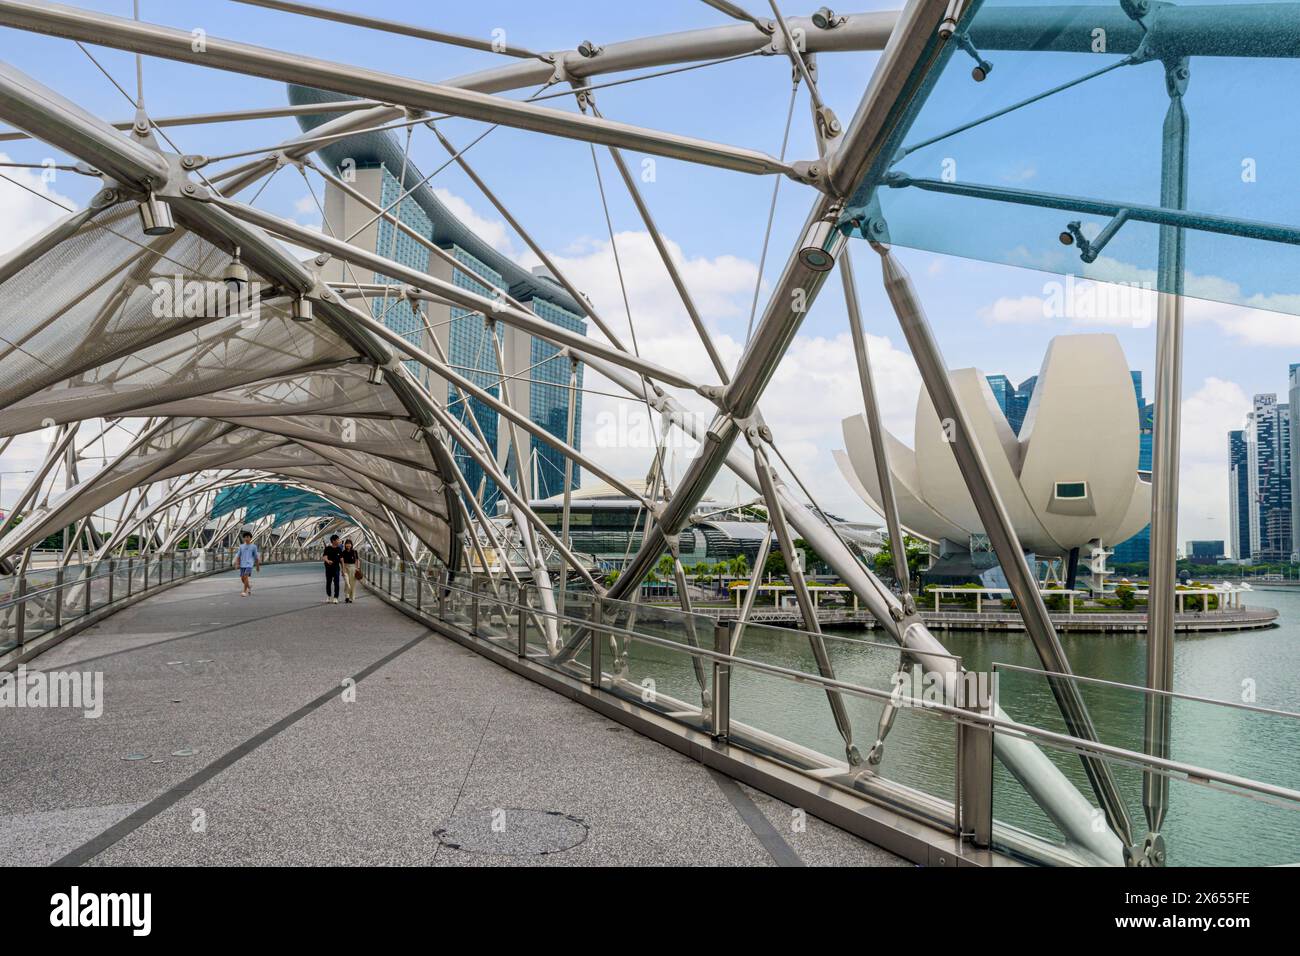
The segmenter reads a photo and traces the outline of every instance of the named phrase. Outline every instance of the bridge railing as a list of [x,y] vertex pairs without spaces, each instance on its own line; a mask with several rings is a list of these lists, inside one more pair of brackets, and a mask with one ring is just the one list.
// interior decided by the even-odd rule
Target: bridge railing
[[[205,548],[101,560],[36,571],[25,575],[0,578],[0,668],[24,657],[37,644],[48,644],[50,636],[66,632],[90,618],[98,619],[138,599],[143,594],[185,579],[231,569],[236,551],[232,548]],[[309,556],[287,550],[271,552],[263,557],[263,564],[302,560]]]
[[[1170,779],[1178,800],[1192,790],[1209,791],[1218,802],[1216,836],[1171,853],[1161,862],[1197,864],[1214,857],[1212,842],[1233,839],[1237,822],[1249,821],[1249,833],[1272,833],[1272,843],[1240,846],[1237,863],[1277,862],[1280,854],[1300,855],[1296,841],[1278,840],[1278,835],[1300,833],[1300,789],[1235,773],[1182,760],[1155,758],[1130,745],[1077,738],[1061,730],[1018,721],[998,710],[996,672],[967,674],[954,686],[936,687],[934,678],[909,668],[896,645],[821,635],[839,676],[833,680],[819,673],[805,632],[753,624],[739,625],[673,609],[613,601],[590,594],[569,592],[563,611],[546,609],[537,588],[500,581],[446,579],[445,572],[365,559],[368,582],[395,601],[517,659],[558,672],[716,741],[775,760],[816,782],[894,809],[977,847],[986,847],[1036,863],[1073,865],[1121,862],[1122,856],[1101,857],[1067,837],[993,759],[997,747],[1027,741],[1044,750],[1087,793],[1077,757],[1095,756],[1122,771],[1134,803],[1141,798],[1141,774],[1148,770]],[[831,693],[838,696],[867,753],[883,711],[891,707],[895,715],[879,764],[843,760],[844,742],[826,700]],[[1104,832],[1105,820],[1096,809],[1097,826]],[[1141,727],[1141,708],[1132,719]]]

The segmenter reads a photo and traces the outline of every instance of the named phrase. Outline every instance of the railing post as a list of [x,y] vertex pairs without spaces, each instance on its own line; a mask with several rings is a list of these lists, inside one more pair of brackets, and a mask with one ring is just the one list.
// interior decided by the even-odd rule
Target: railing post
[[109,557],[108,561],[109,571],[107,581],[107,603],[111,605],[114,600],[114,582],[116,567],[116,560]]
[[[730,721],[730,666],[727,662],[714,660],[712,670],[712,692],[711,699],[710,732],[714,739],[723,740],[729,737]],[[714,635],[714,650],[718,653],[730,655],[732,646],[731,633],[734,622],[720,620],[715,622]]]
[[526,593],[521,587],[517,592],[518,614],[517,654],[520,659],[527,659],[527,622],[528,610]]
[[422,599],[423,585],[426,581],[427,575],[417,565],[417,572],[415,576],[415,580],[416,598],[415,605],[417,612],[422,611]]
[[91,610],[91,598],[92,580],[94,567],[89,565],[83,565],[84,604],[84,612],[87,616]]
[[134,557],[128,558],[126,597],[131,597],[133,590],[134,565],[135,561]]
[[444,568],[440,573],[438,579],[438,614],[439,620],[446,620],[447,588],[448,572]]
[[406,563],[403,559],[400,564],[399,602],[404,603],[406,596],[406,592],[407,570]]
[[478,584],[471,577],[471,633],[477,635],[479,627],[479,603]]
[[[991,845],[993,813],[992,801],[994,732],[988,725],[971,723],[959,720],[957,727],[959,803],[959,824],[961,837],[977,847],[986,848]],[[966,699],[966,683],[959,683],[959,698],[964,709],[977,713],[985,712],[984,701]],[[981,680],[985,674],[978,674]]]
[[17,582],[17,596],[18,600],[15,606],[15,638],[16,646],[20,648],[25,644],[25,629],[27,580],[25,576]]
[[594,595],[593,599],[591,617],[591,634],[589,642],[590,654],[590,674],[589,681],[592,688],[600,689],[602,685],[604,636],[603,631],[603,611],[601,595]]
[[55,596],[53,620],[53,625],[56,629],[61,626],[62,620],[62,609],[64,597],[63,587],[64,577],[64,569],[61,567],[56,570],[55,585]]

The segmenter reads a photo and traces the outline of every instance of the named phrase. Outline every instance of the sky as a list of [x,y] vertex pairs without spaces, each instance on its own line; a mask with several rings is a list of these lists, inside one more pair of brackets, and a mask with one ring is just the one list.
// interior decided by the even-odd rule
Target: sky
[[[1151,392],[1155,333],[1149,292],[1096,304],[1097,285],[1086,280],[1070,284],[1052,271],[1077,252],[1057,243],[1065,214],[1031,215],[1018,206],[934,204],[929,195],[892,191],[886,211],[896,229],[897,255],[912,276],[949,365],[1005,374],[1017,382],[1036,374],[1052,336],[1085,332],[1115,334]],[[1235,301],[1187,300],[1179,540],[1227,537],[1227,431],[1242,426],[1253,393],[1286,391],[1287,365],[1300,359],[1300,318],[1247,305],[1300,311],[1300,290],[1287,247],[1258,243],[1230,247],[1189,241],[1190,291]],[[466,157],[621,334],[629,321],[610,243],[611,225],[642,356],[712,381],[711,366],[608,156],[596,151],[610,206],[606,223],[588,145],[499,127]],[[1159,131],[1166,101],[1156,65],[1110,73],[1104,85],[1063,95],[1077,98],[1018,112],[1000,135],[991,125],[907,157],[911,174],[939,178],[950,159],[961,177],[1030,189],[1085,191],[1158,203]],[[759,270],[774,180],[658,158],[643,193],[728,366],[734,366],[745,341],[756,282],[760,309],[796,239],[814,194],[788,179],[779,185],[768,256]],[[821,506],[845,517],[870,520],[871,512],[840,477],[830,453],[842,445],[840,421],[862,410],[845,310],[834,279],[811,310],[760,404],[788,462]],[[1265,121],[1267,103],[1226,110],[1224,83],[1263,84],[1265,73],[1226,74],[1220,61],[1194,69],[1186,103],[1193,118],[1190,201],[1209,211],[1295,222],[1296,197],[1281,163],[1297,134]],[[607,118],[779,153],[791,94],[791,66],[775,57],[755,57],[598,91],[597,100]],[[662,0],[653,4],[494,2],[455,5],[391,0],[327,2],[369,14],[547,50],[723,24],[724,16],[697,0]],[[140,0],[141,19],[433,81],[499,65],[505,58],[218,0]],[[881,287],[878,256],[854,240],[851,251],[886,426],[909,445],[920,380]],[[1086,54],[1061,55],[1040,71],[1005,53],[984,84],[969,81],[969,64],[953,66],[918,122],[918,132],[932,133],[1094,68]],[[133,107],[81,48],[68,41],[0,28],[0,57],[106,120],[130,119]],[[285,104],[283,84],[146,58],[143,87],[148,112],[157,116]],[[651,455],[636,404],[598,394],[613,389],[589,372],[582,427],[587,449],[627,477],[643,477]],[[298,131],[292,117],[174,129],[167,132],[184,152],[216,155],[272,146]],[[530,267],[537,261],[468,179],[452,168],[430,181],[451,209],[503,253]],[[819,89],[843,122],[848,123],[876,65],[877,53],[841,53],[818,58]],[[17,245],[61,214],[53,204],[0,179],[0,254]],[[285,168],[259,194],[256,205],[314,228],[321,223],[302,175]],[[1137,228],[1121,233],[1090,274],[1149,282],[1151,235]],[[70,174],[3,169],[4,174],[67,206],[85,203],[98,181]],[[815,156],[806,91],[796,98],[787,159]],[[117,83],[134,93],[134,58],[119,50],[87,48]],[[68,161],[39,142],[6,142],[0,162]],[[412,157],[427,174],[446,157],[429,130],[420,129],[412,136]],[[3,468],[32,468],[43,444],[33,434],[6,452]],[[446,120],[439,127],[461,145],[487,128],[470,120]],[[80,0],[83,7],[129,17],[131,0]],[[722,498],[751,496],[725,474],[713,491]],[[1238,153],[1257,167],[1256,191],[1244,190]],[[693,446],[684,442],[673,452],[677,474],[684,470]],[[2,505],[11,502],[19,478],[5,476]],[[893,9],[898,3],[863,1],[854,10]],[[1110,125],[1099,115],[1102,100],[1113,104]],[[565,97],[547,105],[573,110]],[[1104,218],[1084,225],[1094,235]]]

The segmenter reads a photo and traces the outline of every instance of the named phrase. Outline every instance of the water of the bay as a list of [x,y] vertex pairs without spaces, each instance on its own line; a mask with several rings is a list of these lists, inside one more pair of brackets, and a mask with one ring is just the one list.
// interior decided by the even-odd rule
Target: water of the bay
[[[1278,608],[1278,626],[1260,630],[1179,634],[1176,640],[1174,672],[1175,691],[1300,713],[1300,591],[1257,591],[1248,604]],[[1171,780],[1164,832],[1171,865],[1271,865],[1300,863],[1300,811],[1181,780]],[[1300,720],[1187,700],[1174,701],[1172,759],[1300,790]],[[732,718],[822,752],[842,756],[844,750],[823,690],[743,669],[733,674]],[[888,740],[880,774],[948,800],[953,796],[953,725],[916,708],[902,711]],[[1143,634],[1064,633],[1060,637],[1076,674],[1136,685],[1145,683],[1146,640]],[[827,639],[838,678],[871,687],[888,688],[898,668],[898,650],[864,643],[888,644],[880,630],[834,631]],[[1142,751],[1143,695],[1137,692],[1082,684],[1081,689],[1103,743]],[[1038,657],[1024,632],[944,632],[940,639],[968,670],[988,670],[995,662],[1039,668]],[[1002,670],[998,678],[998,702],[1013,720],[1066,733],[1044,677]],[[686,700],[699,696],[695,678],[684,656],[639,643],[630,656],[633,679],[653,678],[659,690]],[[817,668],[805,638],[779,628],[749,627],[738,656],[814,673]],[[1059,832],[1000,763],[995,769],[994,818],[1043,837],[1059,841]],[[1111,767],[1127,803],[1136,840],[1148,832],[1142,802],[1142,772],[1117,763]],[[881,704],[850,696],[846,701],[856,743],[864,754],[874,740]],[[1091,800],[1093,795],[1077,755],[1047,750],[1051,759]]]

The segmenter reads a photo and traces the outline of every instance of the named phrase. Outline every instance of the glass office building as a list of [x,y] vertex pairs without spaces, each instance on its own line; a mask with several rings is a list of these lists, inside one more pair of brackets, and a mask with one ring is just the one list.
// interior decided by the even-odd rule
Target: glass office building
[[[399,229],[386,219],[381,219],[377,224],[376,253],[414,269],[426,271],[429,259],[429,251],[407,233]],[[402,201],[396,212],[399,220],[425,238],[432,239],[433,227],[430,218],[413,198],[402,199],[402,190],[396,176],[385,166],[380,166],[381,178],[379,202],[385,210]],[[398,299],[395,294],[392,298],[377,298],[372,301],[371,307],[373,316],[414,345],[423,347],[424,324],[409,301]],[[404,365],[418,380],[426,381],[425,370],[418,362],[409,359]],[[374,283],[401,286],[400,282],[377,272],[373,277]]]
[[[1139,454],[1138,471],[1146,473],[1149,478],[1152,466],[1152,446],[1154,419],[1154,404],[1144,401],[1143,392],[1142,373],[1134,370],[1131,374],[1139,416]],[[1117,563],[1149,562],[1150,548],[1150,524],[1127,540],[1116,545],[1111,559]]]
[[[530,357],[529,398],[531,419],[556,437],[567,441],[569,400],[575,401],[575,426],[573,445],[581,451],[581,436],[583,365],[579,363],[577,369],[577,392],[570,392],[571,361],[559,355],[558,346],[533,336],[531,340]],[[533,492],[534,498],[547,498],[564,491],[564,455],[534,435],[530,441],[535,477]],[[585,333],[585,321],[580,317],[550,302],[535,297],[532,301],[533,310],[546,321],[570,331]],[[572,470],[571,487],[578,488],[580,469],[575,463]]]

